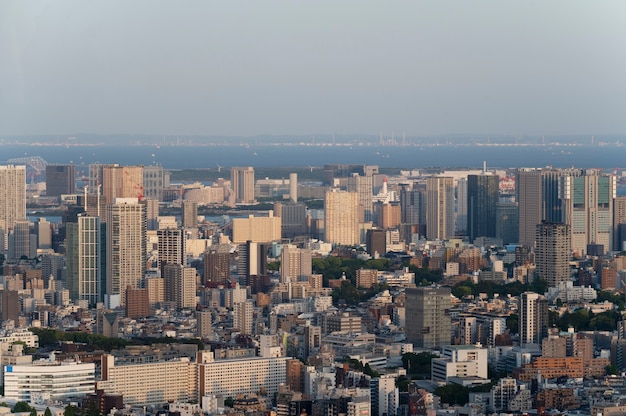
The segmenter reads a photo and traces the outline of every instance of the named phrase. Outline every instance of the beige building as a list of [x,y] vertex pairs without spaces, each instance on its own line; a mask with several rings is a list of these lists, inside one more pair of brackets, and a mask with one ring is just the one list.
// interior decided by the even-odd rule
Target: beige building
[[102,191],[106,204],[112,204],[116,198],[134,198],[143,199],[144,192],[143,179],[143,166],[121,166],[117,165],[106,165],[102,167]]
[[359,194],[355,192],[348,192],[339,190],[335,188],[325,193],[325,241],[332,244],[352,246],[360,243],[359,223],[358,220]]
[[255,180],[253,167],[231,167],[231,184],[235,201],[235,203],[242,203],[246,204],[255,202],[254,190]]
[[12,229],[15,221],[26,219],[26,166],[5,165],[0,167],[0,227],[5,233],[8,229]]
[[175,303],[177,308],[194,308],[196,305],[196,269],[191,267],[185,267],[179,264],[167,264],[164,268],[165,290],[166,300]]
[[106,285],[107,295],[120,295],[120,306],[125,306],[125,291],[128,286],[135,288],[141,287],[141,283],[145,273],[146,261],[146,247],[145,243],[146,225],[145,206],[135,198],[117,198],[114,204],[107,205],[107,225],[106,229],[107,237],[106,245],[107,267]]
[[442,240],[453,237],[455,233],[454,214],[454,183],[452,177],[432,177],[427,179],[427,205],[426,228],[426,232],[428,240]]
[[374,285],[378,283],[378,271],[374,269],[357,269],[356,272],[356,286],[362,288],[370,288],[374,286]]
[[237,218],[233,219],[233,243],[244,243],[248,241],[257,242],[267,242],[281,239],[281,217],[274,217],[272,212],[270,211],[268,217],[256,217],[251,215],[247,218]]
[[312,272],[312,257],[310,249],[301,249],[291,245],[285,245],[281,255],[281,283],[297,282],[301,278],[307,278]]

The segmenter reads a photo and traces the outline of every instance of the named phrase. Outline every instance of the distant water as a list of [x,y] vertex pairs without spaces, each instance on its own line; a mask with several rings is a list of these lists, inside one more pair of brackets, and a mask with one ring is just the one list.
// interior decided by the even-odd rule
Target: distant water
[[257,167],[316,166],[333,163],[360,164],[371,164],[383,167],[409,168],[417,169],[427,167],[482,167],[484,160],[489,167],[540,167],[551,166],[559,168],[568,167],[613,169],[626,167],[626,147],[606,146],[570,146],[522,147],[436,146],[431,147],[335,146],[182,146],[103,146],[81,147],[10,145],[0,145],[0,163],[5,163],[8,159],[29,156],[42,156],[48,163],[57,164],[73,163],[78,166],[93,163],[141,164],[146,165],[159,164],[169,169],[204,168],[215,168],[219,165],[225,167],[244,165]]

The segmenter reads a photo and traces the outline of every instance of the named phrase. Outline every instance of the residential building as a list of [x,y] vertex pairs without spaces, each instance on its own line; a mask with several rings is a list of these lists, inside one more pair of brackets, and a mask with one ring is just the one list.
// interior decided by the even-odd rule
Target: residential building
[[485,348],[466,345],[450,345],[442,348],[441,358],[434,358],[431,362],[431,372],[433,381],[448,383],[451,377],[465,378],[468,377],[476,377],[487,380],[488,376],[488,350]]
[[4,165],[0,165],[0,228],[5,234],[7,230],[13,229],[14,223],[19,220],[26,220],[26,166]]
[[450,316],[451,300],[451,295],[450,288],[442,287],[417,287],[417,288],[406,288],[406,325],[405,330],[407,341],[412,342],[416,347],[423,348],[436,348],[450,344],[451,338],[451,320]]
[[432,177],[427,179],[427,205],[426,228],[426,235],[429,240],[443,240],[455,236],[454,211],[454,185],[452,177]]
[[543,296],[533,292],[525,292],[520,295],[519,316],[519,327],[520,345],[532,344],[541,345],[543,338],[547,336],[548,320],[548,306],[547,301]]
[[544,221],[536,226],[536,243],[535,254],[536,272],[537,276],[546,280],[549,287],[557,287],[561,282],[570,281],[570,268],[569,263],[572,251],[570,225],[561,223],[551,223]]
[[75,222],[66,222],[66,261],[67,265],[66,282],[66,287],[70,292],[70,297],[73,301],[86,300],[91,308],[99,302],[103,301],[104,287],[102,276],[102,244],[101,225],[99,217],[91,217],[84,214],[79,214]]
[[253,215],[249,215],[248,218],[234,218],[232,224],[232,241],[237,244],[244,243],[248,241],[255,242],[263,242],[276,241],[281,239],[281,217],[275,217],[271,210],[267,217],[256,217]]
[[234,196],[234,202],[237,203],[249,204],[255,201],[254,189],[255,183],[254,171],[253,167],[231,167],[231,185]]
[[326,192],[324,205],[325,211],[325,221],[324,225],[325,237],[325,241],[332,244],[340,245],[353,246],[360,243],[359,231],[358,212],[359,195],[355,192],[350,192],[342,191],[335,188]]

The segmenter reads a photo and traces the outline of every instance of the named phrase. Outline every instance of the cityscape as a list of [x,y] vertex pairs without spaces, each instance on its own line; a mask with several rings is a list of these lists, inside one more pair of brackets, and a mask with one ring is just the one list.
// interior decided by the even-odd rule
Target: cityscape
[[[94,414],[226,414],[327,415],[331,413],[386,415],[577,413],[625,412],[619,401],[626,365],[622,355],[626,322],[623,317],[626,270],[626,197],[618,194],[625,175],[621,169],[535,168],[495,168],[453,169],[402,169],[384,174],[377,165],[327,164],[318,168],[317,178],[299,179],[314,169],[294,166],[284,178],[257,178],[255,166],[219,166],[218,172],[200,169],[171,172],[160,165],[89,164],[86,174],[73,164],[50,164],[35,155],[0,167],[0,190],[3,258],[0,304],[4,402],[25,411]],[[219,176],[213,180],[175,181],[172,176],[192,173]]]
[[1,0],[0,13],[0,416],[626,416],[626,53],[626,2],[563,0],[545,2],[317,0],[313,1]]

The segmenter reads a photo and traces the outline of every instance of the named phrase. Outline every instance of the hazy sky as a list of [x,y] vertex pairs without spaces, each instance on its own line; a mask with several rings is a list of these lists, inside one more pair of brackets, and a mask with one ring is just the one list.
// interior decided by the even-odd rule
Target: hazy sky
[[0,135],[96,133],[178,134],[223,135],[354,133],[424,135],[459,133],[482,134],[573,134],[626,133],[626,1],[479,1],[322,1],[154,1],[45,1],[1,0],[0,5]]

